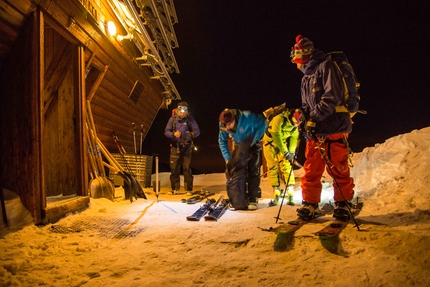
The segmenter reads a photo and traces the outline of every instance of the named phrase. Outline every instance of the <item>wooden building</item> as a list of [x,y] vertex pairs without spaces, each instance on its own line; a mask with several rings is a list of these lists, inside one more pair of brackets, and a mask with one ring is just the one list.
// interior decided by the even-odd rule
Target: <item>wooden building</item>
[[[91,181],[95,178],[104,177],[106,168],[97,168],[100,162],[89,147],[97,148],[97,139],[111,152],[118,152],[112,137],[114,131],[127,151],[135,149],[132,122],[138,126],[138,130],[148,131],[160,108],[167,108],[171,101],[181,99],[169,74],[179,72],[172,50],[179,46],[172,26],[178,21],[172,0],[0,0],[0,59],[1,169],[1,186],[18,193],[24,206],[32,213],[35,225],[53,222],[67,213],[88,207]],[[51,197],[65,198],[52,205],[47,201]]]

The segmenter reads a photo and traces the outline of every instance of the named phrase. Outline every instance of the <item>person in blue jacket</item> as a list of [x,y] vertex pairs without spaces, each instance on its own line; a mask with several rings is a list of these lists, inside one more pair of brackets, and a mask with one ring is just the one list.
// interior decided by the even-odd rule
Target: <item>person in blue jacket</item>
[[175,109],[166,126],[164,133],[166,137],[172,139],[172,143],[170,145],[170,160],[169,160],[171,171],[170,179],[171,185],[171,193],[175,194],[179,193],[180,185],[180,179],[181,165],[183,169],[184,183],[184,187],[188,195],[192,195],[193,185],[193,177],[190,166],[192,157],[193,144],[193,140],[200,135],[200,130],[198,125],[193,116],[188,113],[188,104],[185,102],[180,102],[177,109]]
[[[261,196],[260,181],[261,140],[267,127],[267,122],[265,117],[261,114],[257,114],[250,111],[243,111],[236,109],[224,109],[221,113],[219,119],[219,128],[218,142],[223,157],[226,162],[226,174],[227,182],[226,187],[231,206],[237,210],[244,210],[246,209],[253,210],[257,209],[258,200]],[[228,145],[229,136],[234,140],[234,147],[231,153]]]

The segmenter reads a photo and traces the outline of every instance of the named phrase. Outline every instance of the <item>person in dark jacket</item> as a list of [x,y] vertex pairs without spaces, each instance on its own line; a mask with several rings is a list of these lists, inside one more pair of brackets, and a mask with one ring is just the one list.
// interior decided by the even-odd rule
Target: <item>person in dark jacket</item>
[[171,173],[170,178],[172,194],[176,194],[179,193],[180,185],[180,179],[181,165],[183,169],[184,181],[184,188],[188,195],[192,195],[193,185],[193,177],[190,166],[192,157],[193,144],[193,140],[200,135],[200,130],[198,125],[193,116],[188,113],[188,104],[185,102],[180,102],[177,109],[175,109],[166,126],[164,133],[166,137],[172,139],[172,142],[170,146],[170,163]]
[[296,38],[296,43],[292,49],[291,54],[292,61],[304,75],[301,81],[301,91],[302,107],[306,120],[304,124],[306,144],[304,169],[305,173],[301,180],[303,206],[297,210],[299,217],[310,219],[315,217],[320,200],[322,188],[321,179],[325,168],[335,179],[334,190],[334,198],[335,204],[334,217],[344,220],[349,220],[351,201],[354,195],[354,182],[350,175],[350,169],[348,164],[349,150],[347,139],[352,130],[352,121],[348,112],[344,105],[344,85],[341,73],[334,62],[326,60],[325,55],[321,50],[314,49],[313,42],[299,34]]
[[[219,128],[218,142],[223,157],[226,162],[226,174],[227,182],[226,187],[230,202],[233,208],[237,210],[244,210],[246,209],[253,210],[257,209],[258,200],[261,196],[260,181],[260,171],[261,141],[267,126],[267,122],[265,118],[262,114],[256,114],[249,111],[243,111],[235,109],[226,109],[221,112],[219,119]],[[228,146],[229,137],[233,137],[234,147],[231,153]]]

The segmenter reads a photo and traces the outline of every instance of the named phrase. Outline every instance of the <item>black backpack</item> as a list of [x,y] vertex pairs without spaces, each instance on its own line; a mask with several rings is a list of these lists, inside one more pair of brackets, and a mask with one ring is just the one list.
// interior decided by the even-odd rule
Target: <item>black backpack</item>
[[355,113],[359,113],[366,114],[367,112],[363,110],[359,110],[359,104],[361,99],[359,93],[360,84],[356,76],[353,68],[350,64],[347,57],[344,52],[340,51],[335,51],[326,54],[326,59],[335,63],[339,70],[343,78],[345,88],[344,103],[351,116],[355,115]]

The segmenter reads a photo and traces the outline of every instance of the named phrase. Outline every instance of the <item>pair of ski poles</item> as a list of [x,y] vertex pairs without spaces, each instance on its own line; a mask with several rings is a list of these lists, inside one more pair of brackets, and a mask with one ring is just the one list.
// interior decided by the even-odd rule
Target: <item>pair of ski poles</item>
[[[137,149],[136,140],[136,126],[134,122],[132,123],[133,131],[134,148],[135,156],[135,160],[137,165],[138,159],[138,155],[142,155],[142,151],[143,135],[145,131],[144,127],[143,129],[143,124],[141,124],[140,144],[139,149],[139,150]],[[139,181],[140,179],[140,164],[138,164],[137,175]],[[139,159],[139,163],[141,160],[141,156]]]

